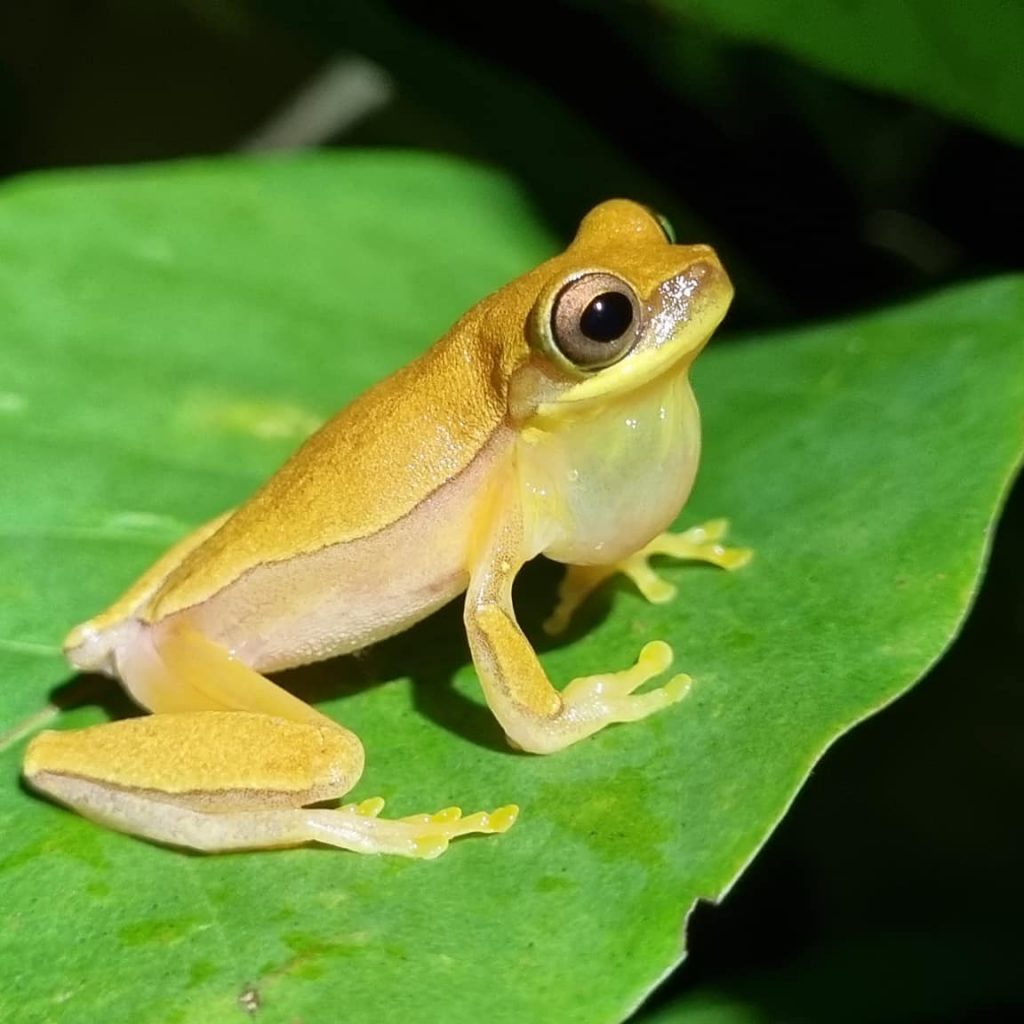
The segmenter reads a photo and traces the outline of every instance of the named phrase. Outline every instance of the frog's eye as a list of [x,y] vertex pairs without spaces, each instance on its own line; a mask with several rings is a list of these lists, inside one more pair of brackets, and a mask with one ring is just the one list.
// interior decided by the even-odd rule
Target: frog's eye
[[667,241],[671,244],[675,244],[677,237],[673,226],[670,220],[664,215],[656,211],[652,211]]
[[669,218],[652,207],[646,205],[644,208],[648,213],[657,223],[666,241],[670,244],[676,244],[677,236],[673,226]]
[[555,298],[551,314],[551,333],[554,343],[565,358],[581,369],[601,369],[621,359],[634,345],[640,333],[642,316],[640,304],[633,289],[621,279],[611,274],[595,272],[578,278],[565,285]]

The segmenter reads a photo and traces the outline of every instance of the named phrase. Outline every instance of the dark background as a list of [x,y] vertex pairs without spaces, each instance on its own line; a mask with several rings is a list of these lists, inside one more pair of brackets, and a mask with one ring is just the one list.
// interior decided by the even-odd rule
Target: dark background
[[[730,329],[748,332],[835,317],[1021,266],[1023,161],[1012,144],[908,101],[863,91],[779,54],[730,42],[696,23],[673,22],[652,3],[443,4],[362,2],[36,0],[0,6],[0,174],[307,145],[415,147],[442,150],[500,166],[517,179],[552,226],[567,238],[585,209],[609,195],[630,195],[666,212],[683,238],[714,243],[738,285]],[[690,961],[652,999],[652,1005],[714,993],[741,1003],[765,1021],[995,1021],[1017,1019],[1024,1009],[1024,944],[1021,940],[1024,764],[1020,751],[1024,641],[1024,489],[1018,486],[1004,517],[987,580],[962,636],[923,683],[894,707],[842,739],[820,765],[781,828],[721,907],[699,907],[690,924]]]

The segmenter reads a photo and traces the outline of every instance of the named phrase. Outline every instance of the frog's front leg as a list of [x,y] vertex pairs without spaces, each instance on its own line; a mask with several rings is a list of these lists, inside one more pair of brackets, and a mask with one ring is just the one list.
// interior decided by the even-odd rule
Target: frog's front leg
[[155,636],[144,635],[118,660],[127,686],[136,698],[156,714],[69,732],[43,732],[32,741],[25,756],[24,773],[30,785],[106,826],[158,842],[209,852],[294,846],[315,842],[364,853],[388,853],[429,859],[445,851],[451,838],[472,832],[501,832],[514,822],[515,807],[465,816],[456,808],[394,820],[379,817],[384,801],[373,799],[330,809],[305,806],[342,796],[358,781],[363,767],[363,747],[356,736],[230,656],[228,652],[190,628],[158,629]]
[[653,603],[664,603],[676,596],[676,586],[659,576],[650,563],[651,557],[665,555],[681,559],[707,562],[730,571],[740,568],[749,562],[753,553],[751,549],[725,547],[721,542],[729,528],[727,519],[716,519],[680,533],[665,532],[656,537],[639,551],[619,562],[608,565],[570,565],[560,584],[556,607],[544,624],[544,630],[553,636],[565,630],[576,610],[599,585],[616,573],[621,572],[631,579],[646,599]]
[[636,663],[626,670],[573,679],[560,694],[549,681],[533,649],[517,623],[511,599],[512,582],[525,560],[522,519],[514,509],[493,527],[473,569],[465,607],[465,623],[474,661],[488,703],[513,745],[530,752],[549,753],[564,748],[613,723],[639,720],[684,698],[691,678],[678,674],[661,687],[639,694],[635,692],[641,685],[668,669],[673,655],[668,644],[658,641],[644,645]]

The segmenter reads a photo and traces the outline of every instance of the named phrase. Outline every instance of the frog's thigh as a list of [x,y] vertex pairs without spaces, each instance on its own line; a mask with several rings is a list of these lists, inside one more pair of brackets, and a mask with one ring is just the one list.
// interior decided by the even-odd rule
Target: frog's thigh
[[[143,629],[136,641],[117,654],[117,668],[125,687],[136,701],[154,713],[202,711],[250,711],[322,726],[341,727],[315,709],[232,656],[228,650],[207,638],[186,620],[168,620]],[[355,745],[360,741],[352,734],[348,733]]]
[[124,720],[71,732],[45,732],[34,739],[25,756],[24,774],[32,785],[101,824],[157,841],[209,851],[298,844],[311,839],[296,807],[342,795],[357,781],[362,769],[362,748],[351,734],[330,724],[314,725],[263,714],[240,711],[203,711],[162,714]]

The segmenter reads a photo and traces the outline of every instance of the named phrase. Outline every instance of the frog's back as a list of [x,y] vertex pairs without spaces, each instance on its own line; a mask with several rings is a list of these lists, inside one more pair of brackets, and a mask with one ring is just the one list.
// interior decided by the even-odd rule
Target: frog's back
[[[79,667],[109,670],[111,653],[127,629],[185,614],[208,636],[241,653],[260,639],[261,647],[248,661],[261,668],[284,667],[360,647],[425,615],[465,586],[457,571],[466,535],[465,506],[479,493],[499,453],[505,450],[506,382],[513,353],[484,339],[479,325],[487,304],[481,304],[422,356],[362,394],[319,429],[258,491],[236,510],[204,526],[171,550],[108,610],[71,632],[64,647]],[[356,618],[330,625],[326,616],[360,605]],[[390,579],[403,584],[401,593],[386,593]]]
[[[255,568],[314,554],[333,546],[368,539],[412,514],[430,495],[465,471],[500,427],[505,416],[505,396],[493,386],[505,376],[494,362],[503,355],[500,347],[481,345],[475,325],[466,318],[431,350],[359,396],[318,430],[266,483],[173,571],[141,612],[149,620],[158,620],[204,601]],[[464,386],[453,390],[452,380],[461,380]]]

